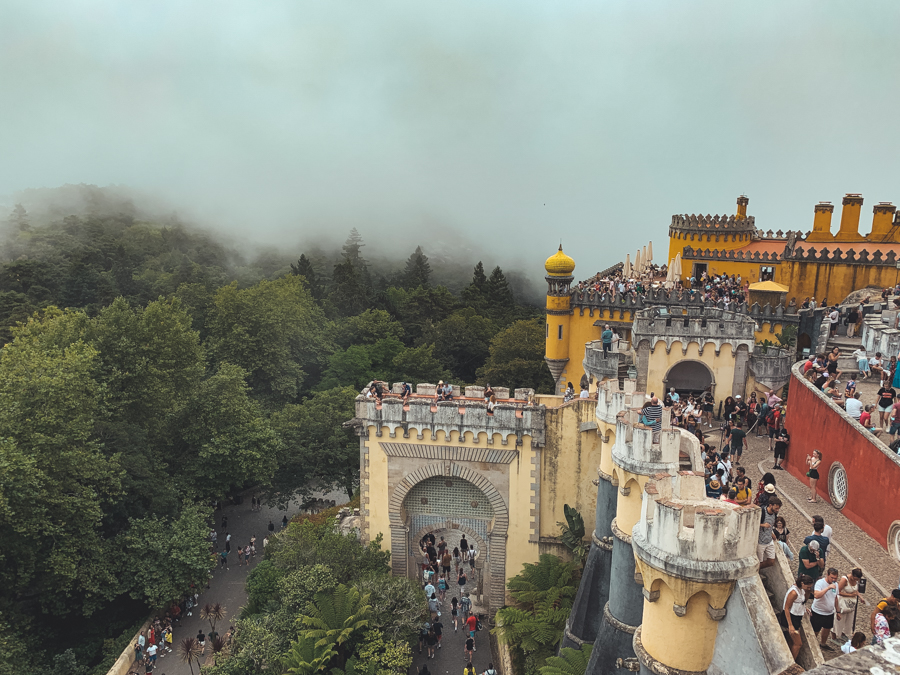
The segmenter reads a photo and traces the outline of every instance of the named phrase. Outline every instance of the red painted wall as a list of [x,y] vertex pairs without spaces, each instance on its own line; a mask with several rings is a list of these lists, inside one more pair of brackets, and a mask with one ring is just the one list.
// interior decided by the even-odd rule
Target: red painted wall
[[792,440],[784,464],[790,474],[808,485],[806,456],[817,448],[823,455],[817,489],[819,496],[830,502],[828,491],[829,470],[836,461],[842,464],[848,476],[848,498],[842,513],[872,537],[885,547],[889,529],[894,520],[900,519],[900,508],[896,499],[900,491],[900,457],[854,420],[802,377],[802,362],[793,366],[787,407],[786,426]]

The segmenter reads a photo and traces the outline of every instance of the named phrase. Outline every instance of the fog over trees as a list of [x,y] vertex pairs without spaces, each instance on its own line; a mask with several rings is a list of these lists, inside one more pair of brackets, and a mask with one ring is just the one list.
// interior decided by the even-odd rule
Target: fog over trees
[[428,257],[428,242],[409,242],[394,255],[368,259],[366,239],[354,228],[340,249],[310,248],[250,254],[172,216],[141,208],[122,190],[69,185],[33,209],[18,203],[6,217],[0,272],[0,522],[0,639],[10,646],[0,654],[0,672],[38,672],[68,648],[79,664],[102,667],[104,639],[126,633],[149,609],[163,606],[206,578],[209,565],[207,527],[214,503],[251,487],[277,505],[309,494],[314,487],[343,490],[350,499],[358,485],[358,439],[342,424],[353,416],[355,395],[371,380],[422,382],[485,383],[552,391],[553,383],[543,359],[543,310],[523,295],[520,277],[504,273],[487,251],[474,262]]

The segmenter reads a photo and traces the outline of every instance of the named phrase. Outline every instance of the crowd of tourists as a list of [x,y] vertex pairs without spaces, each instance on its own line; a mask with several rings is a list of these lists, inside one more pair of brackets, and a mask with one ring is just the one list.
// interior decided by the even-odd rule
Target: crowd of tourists
[[[900,383],[900,370],[896,356],[885,359],[879,351],[870,357],[863,346],[851,353],[857,362],[857,370],[845,374],[837,365],[842,351],[836,347],[826,354],[810,355],[803,367],[804,376],[818,389],[831,398],[834,403],[846,410],[847,414],[876,436],[884,435],[894,451],[898,449],[900,432],[900,398],[897,393]],[[858,386],[860,380],[874,379],[880,386],[872,402],[864,402]]]
[[[680,279],[672,282],[672,290],[688,292],[692,299],[699,295],[704,302],[723,303],[725,309],[735,310],[744,306],[747,300],[749,283],[744,281],[741,275],[708,274],[704,271],[699,278],[691,276],[685,285]],[[626,278],[621,269],[605,275],[598,274],[577,284],[576,290],[580,292],[591,292],[602,295],[619,295],[635,297],[644,297],[653,289],[665,286],[666,267],[651,266],[652,271],[634,278]]]
[[[422,558],[421,564],[423,589],[425,594],[429,619],[422,624],[419,633],[418,653],[422,654],[424,648],[427,659],[434,659],[438,650],[442,649],[444,632],[452,624],[454,633],[462,630],[464,635],[463,654],[465,675],[478,675],[472,663],[476,647],[476,635],[483,630],[482,620],[475,614],[470,592],[476,581],[478,551],[463,535],[456,546],[451,548],[442,535],[439,540],[429,532],[420,542]],[[491,662],[481,675],[499,675]],[[431,675],[425,664],[419,671],[419,675]],[[446,612],[449,607],[449,619]]]

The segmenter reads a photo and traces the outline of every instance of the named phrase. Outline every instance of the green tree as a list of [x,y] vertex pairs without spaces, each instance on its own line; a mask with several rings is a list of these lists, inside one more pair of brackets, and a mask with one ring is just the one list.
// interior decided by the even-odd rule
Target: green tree
[[131,526],[124,536],[124,549],[130,554],[126,556],[128,568],[127,578],[133,580],[133,585],[129,592],[135,599],[144,599],[153,607],[161,607],[174,598],[184,595],[193,584],[198,586],[208,579],[210,562],[208,536],[209,530],[204,521],[212,514],[209,507],[191,504],[183,508],[178,518],[172,520],[159,518],[154,515],[132,521]]
[[432,331],[435,355],[452,373],[454,377],[468,383],[475,382],[477,369],[484,365],[490,353],[490,343],[497,331],[497,326],[493,321],[477,314],[471,306],[457,311],[436,325]]
[[435,288],[427,288],[419,287],[409,290],[394,287],[387,289],[386,298],[390,312],[398,318],[404,329],[407,345],[419,344],[419,340],[426,331],[445,318],[457,307],[457,300],[446,288],[439,286]]
[[357,392],[374,379],[389,381],[394,377],[395,369],[393,365],[395,358],[405,351],[404,344],[394,337],[379,340],[373,344],[352,345],[345,350],[331,355],[321,381],[316,388],[322,390],[349,386]]
[[516,306],[515,301],[507,280],[500,267],[498,266],[493,269],[487,282],[486,289],[487,296],[489,303],[489,315],[500,323],[512,316]]
[[480,260],[474,269],[472,282],[461,293],[462,300],[465,305],[472,308],[479,314],[487,312],[490,303],[490,299],[488,289],[488,281],[484,271],[484,266]]
[[359,592],[355,587],[340,585],[330,593],[318,593],[306,614],[299,617],[298,622],[304,627],[303,636],[317,639],[316,646],[331,646],[335,649],[339,665],[343,665],[351,653],[354,644],[368,626],[371,607],[368,603],[369,596]]
[[291,648],[287,655],[283,657],[281,663],[285,673],[291,675],[311,675],[325,671],[335,653],[335,644],[323,643],[314,637],[304,635],[291,644]]
[[586,671],[591,656],[593,645],[589,643],[584,643],[578,650],[566,647],[561,649],[559,656],[551,656],[546,659],[546,665],[540,667],[540,675],[584,675]]
[[423,252],[421,246],[417,246],[413,254],[411,254],[406,263],[405,269],[401,277],[403,287],[409,289],[414,289],[418,287],[429,288],[430,282],[431,268],[427,257]]
[[549,393],[553,391],[554,382],[544,360],[545,338],[545,327],[540,319],[516,321],[507,328],[496,334],[491,342],[490,355],[485,365],[477,371],[477,378],[479,383],[503,384],[512,388],[534,388],[537,393]]
[[373,344],[379,340],[392,338],[400,340],[404,337],[403,327],[386,310],[368,309],[358,315],[351,316],[336,322],[335,328],[334,341],[337,346],[344,349],[354,345],[367,344]]
[[[120,497],[122,471],[118,456],[107,457],[92,435],[98,419],[106,417],[106,389],[93,377],[99,367],[97,350],[80,340],[70,344],[53,345],[46,327],[68,323],[72,316],[53,311],[42,321],[30,320],[0,352],[0,499],[0,536],[5,543],[0,552],[0,580],[5,596],[14,598],[21,592],[40,602],[46,610],[62,614],[77,606],[88,615],[98,604],[115,596],[119,589],[115,559],[110,554],[110,543],[101,533],[104,505]],[[78,597],[77,605],[68,604],[68,597]]]
[[371,289],[366,283],[360,271],[351,260],[344,259],[334,265],[332,277],[331,291],[328,297],[329,315],[343,317],[359,314],[369,306],[371,298]]
[[191,398],[173,415],[172,442],[174,452],[173,461],[179,472],[179,477],[197,498],[213,499],[242,486],[267,482],[275,472],[280,448],[280,439],[258,405],[249,397],[250,391],[245,381],[245,373],[240,367],[223,362],[216,373],[201,383]]
[[328,489],[340,485],[351,498],[359,479],[359,441],[352,429],[344,427],[343,423],[355,417],[356,390],[351,388],[336,388],[321,392],[317,392],[298,405],[288,405],[271,416],[271,424],[280,439],[279,469],[273,476],[271,486],[271,499],[284,504],[296,495],[309,496],[311,489]]
[[433,354],[433,345],[422,345],[418,347],[404,349],[393,359],[392,366],[395,377],[390,378],[394,381],[405,381],[413,383],[422,382],[435,383],[441,380],[449,380],[450,374]]
[[[365,632],[363,639],[356,651],[359,664],[366,664],[369,668],[362,673],[369,673],[375,665],[374,672],[383,675],[387,674],[404,675],[409,672],[413,658],[409,640],[403,641],[398,641],[387,636],[379,630],[370,629]],[[356,672],[359,672],[359,665],[355,665]]]
[[414,639],[420,626],[428,619],[427,602],[421,586],[417,581],[406,577],[385,576],[369,576],[356,582],[356,586],[361,593],[369,596],[369,603],[372,607],[372,614],[370,620],[370,628],[379,632],[385,640],[397,643],[410,642]]
[[211,351],[217,362],[233,363],[247,371],[250,385],[255,395],[270,404],[277,405],[295,401],[308,375],[319,371],[330,345],[327,336],[328,326],[323,313],[313,300],[300,277],[290,275],[272,282],[264,281],[246,290],[239,290],[235,282],[218,290],[209,323]]
[[585,525],[582,517],[578,510],[564,503],[564,513],[566,521],[557,523],[560,528],[562,543],[575,555],[576,559],[583,564],[589,548],[589,544],[584,541],[585,531]]
[[575,575],[577,563],[564,561],[550,554],[542,554],[537,564],[525,563],[521,573],[508,581],[507,586],[514,601],[514,605],[501,608],[498,612],[500,620],[497,627],[492,631],[502,643],[516,646],[525,653],[537,653],[545,657],[552,653],[559,642],[577,590]]
[[322,300],[324,296],[324,290],[319,280],[319,277],[312,262],[305,254],[302,253],[295,266],[292,262],[290,266],[292,274],[302,277],[306,280],[306,286],[313,298],[318,301]]

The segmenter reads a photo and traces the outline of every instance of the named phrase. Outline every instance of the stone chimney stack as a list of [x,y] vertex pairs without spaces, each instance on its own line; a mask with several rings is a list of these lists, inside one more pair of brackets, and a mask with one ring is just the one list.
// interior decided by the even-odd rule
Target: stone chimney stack
[[863,241],[864,237],[859,234],[859,227],[863,198],[861,194],[847,193],[842,201],[842,210],[840,228],[835,240],[838,241]]
[[831,232],[831,224],[834,207],[831,202],[824,201],[818,203],[815,207],[813,230],[808,234],[806,242],[831,242],[834,238]]
[[737,200],[737,209],[736,220],[742,220],[746,218],[747,212],[747,208],[749,201],[748,197],[744,195],[740,195]]
[[873,209],[874,213],[872,226],[872,230],[868,238],[872,241],[878,242],[898,241],[898,233],[891,233],[893,226],[893,222],[897,207],[889,202],[879,202]]

